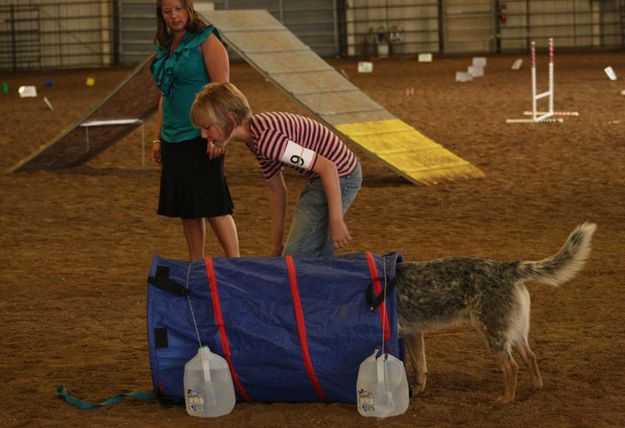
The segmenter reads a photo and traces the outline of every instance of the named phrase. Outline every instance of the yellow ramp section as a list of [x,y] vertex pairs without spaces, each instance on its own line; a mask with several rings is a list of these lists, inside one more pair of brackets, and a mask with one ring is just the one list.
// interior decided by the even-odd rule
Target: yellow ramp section
[[424,184],[435,184],[441,181],[447,181],[462,177],[472,178],[483,177],[484,173],[478,168],[449,151],[439,144],[428,138],[406,123],[398,119],[391,119],[366,122],[350,123],[335,125],[336,129],[353,141],[413,182]]

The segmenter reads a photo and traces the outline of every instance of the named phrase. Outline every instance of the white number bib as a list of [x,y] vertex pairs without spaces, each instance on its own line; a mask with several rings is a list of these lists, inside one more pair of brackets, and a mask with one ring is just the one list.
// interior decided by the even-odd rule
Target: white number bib
[[286,148],[280,160],[283,163],[308,170],[311,170],[315,157],[315,152],[300,145],[292,141],[288,140]]

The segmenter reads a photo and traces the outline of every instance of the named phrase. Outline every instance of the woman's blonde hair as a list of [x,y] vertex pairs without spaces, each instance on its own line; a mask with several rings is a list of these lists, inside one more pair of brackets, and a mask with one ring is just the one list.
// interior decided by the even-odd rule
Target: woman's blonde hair
[[208,125],[212,125],[216,127],[225,135],[229,135],[236,126],[240,125],[243,121],[251,116],[251,111],[248,100],[242,92],[233,84],[229,82],[214,82],[206,85],[196,96],[191,109],[191,118],[192,124],[196,127],[205,127]]

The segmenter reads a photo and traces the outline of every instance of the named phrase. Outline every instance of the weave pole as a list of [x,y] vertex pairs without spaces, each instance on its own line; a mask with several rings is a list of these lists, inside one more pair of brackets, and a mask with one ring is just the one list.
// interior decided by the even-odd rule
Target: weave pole
[[[535,41],[531,41],[531,73],[532,95],[532,111],[525,111],[523,114],[527,116],[532,116],[532,118],[512,119],[506,119],[506,123],[563,123],[563,118],[558,116],[578,116],[579,112],[570,112],[554,111],[554,45],[553,38],[549,38],[549,45],[548,82],[548,90],[537,95],[536,51]],[[548,98],[548,111],[538,111],[537,101],[546,97]]]

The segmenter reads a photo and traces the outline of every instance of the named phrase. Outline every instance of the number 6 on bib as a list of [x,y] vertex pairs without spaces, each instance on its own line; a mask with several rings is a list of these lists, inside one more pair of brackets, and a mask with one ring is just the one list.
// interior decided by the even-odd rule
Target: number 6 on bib
[[280,161],[289,165],[309,170],[311,170],[317,155],[315,152],[289,140],[281,157]]

